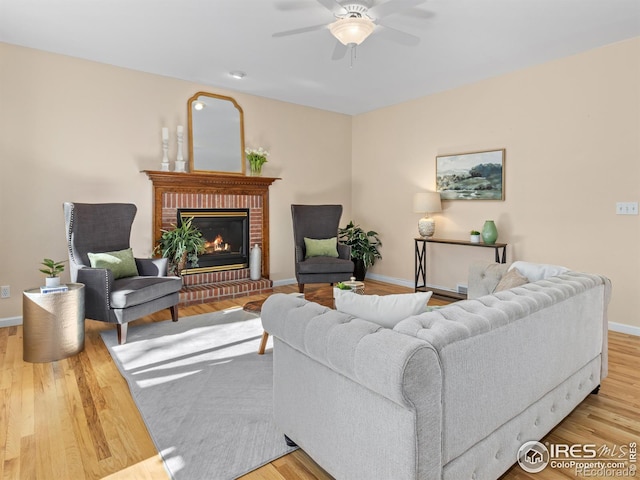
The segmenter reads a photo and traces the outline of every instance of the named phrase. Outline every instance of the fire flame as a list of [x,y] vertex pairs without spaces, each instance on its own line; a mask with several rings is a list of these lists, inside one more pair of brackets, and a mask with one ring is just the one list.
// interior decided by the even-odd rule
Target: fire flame
[[224,252],[230,250],[230,246],[228,243],[224,243],[222,236],[218,234],[213,241],[209,241],[205,242],[204,247],[207,252]]

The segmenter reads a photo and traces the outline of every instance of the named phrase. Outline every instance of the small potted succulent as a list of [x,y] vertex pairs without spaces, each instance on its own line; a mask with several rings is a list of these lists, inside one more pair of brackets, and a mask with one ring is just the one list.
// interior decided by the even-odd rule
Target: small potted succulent
[[60,285],[60,279],[59,274],[64,272],[64,261],[57,262],[49,258],[45,258],[41,264],[45,267],[38,270],[48,276],[45,279],[45,283],[47,287],[56,287]]
[[470,239],[471,243],[480,243],[481,239],[481,234],[479,231],[475,230],[471,230],[470,233]]
[[350,292],[352,289],[351,287],[343,282],[338,282],[333,288],[333,298],[335,299],[340,295],[346,292]]

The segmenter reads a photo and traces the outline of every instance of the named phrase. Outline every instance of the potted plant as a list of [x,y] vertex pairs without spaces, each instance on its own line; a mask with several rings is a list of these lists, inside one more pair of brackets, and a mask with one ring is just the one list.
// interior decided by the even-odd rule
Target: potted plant
[[351,220],[345,228],[339,228],[338,233],[339,241],[351,247],[351,258],[355,265],[354,273],[356,280],[363,281],[366,275],[366,271],[370,266],[374,265],[376,260],[382,258],[378,248],[383,245],[378,237],[378,233],[374,231],[365,231]]
[[249,148],[245,149],[246,156],[249,163],[251,175],[254,176],[260,176],[263,164],[267,162],[267,157],[270,153],[261,147],[257,149],[251,149]]
[[47,287],[55,287],[60,285],[60,279],[59,274],[64,271],[64,261],[57,262],[49,258],[45,258],[41,263],[45,268],[38,270],[48,276],[45,279],[45,283]]
[[204,248],[205,240],[197,227],[192,224],[193,217],[182,219],[180,226],[176,226],[172,224],[173,229],[167,230],[162,230],[162,234],[159,243],[156,248],[156,251],[160,251],[162,257],[167,258],[169,265],[168,270],[171,275],[180,275],[187,265],[187,261],[191,267],[198,267],[198,254],[204,253]]
[[340,295],[345,292],[348,292],[352,290],[350,286],[345,284],[344,282],[338,282],[333,288],[333,298],[335,299]]
[[480,243],[481,239],[481,235],[479,231],[475,230],[471,230],[470,233],[470,241],[473,243]]

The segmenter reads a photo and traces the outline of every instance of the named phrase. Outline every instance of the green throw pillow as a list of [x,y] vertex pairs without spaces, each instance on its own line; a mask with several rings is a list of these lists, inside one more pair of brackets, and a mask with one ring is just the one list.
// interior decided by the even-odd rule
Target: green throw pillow
[[305,237],[304,238],[306,253],[305,258],[320,256],[324,256],[338,258],[337,243],[337,237],[333,237],[328,239],[313,239]]
[[132,249],[128,249],[119,251],[98,253],[88,253],[90,264],[92,268],[99,268],[110,269],[113,273],[115,279],[134,276],[138,276],[138,272]]

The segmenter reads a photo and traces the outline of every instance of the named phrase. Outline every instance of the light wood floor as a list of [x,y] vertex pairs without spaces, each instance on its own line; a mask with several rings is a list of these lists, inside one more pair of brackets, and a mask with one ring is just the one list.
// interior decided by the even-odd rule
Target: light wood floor
[[[0,328],[0,479],[167,479],[164,468],[129,392],[127,384],[120,375],[100,337],[100,331],[114,326],[87,320],[85,350],[75,357],[45,364],[33,364],[22,361],[22,326]],[[610,333],[610,372],[598,396],[592,395],[551,432],[547,439],[552,442],[620,445],[640,439],[640,337]],[[298,450],[245,476],[242,480],[328,480],[332,479],[303,452]],[[255,296],[181,308],[181,317],[223,309],[265,297]],[[547,470],[539,474],[527,475],[518,467],[514,467],[502,478],[539,480],[572,478],[570,472]],[[367,280],[367,293],[385,294],[408,292],[409,289]],[[138,320],[132,324],[169,320],[169,310]],[[307,289],[312,293],[329,286],[308,285]],[[294,285],[274,289],[286,293],[295,291]]]

